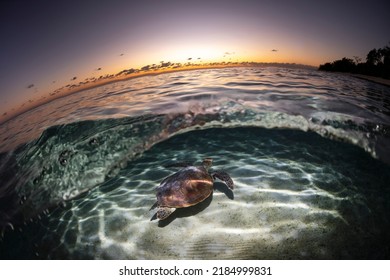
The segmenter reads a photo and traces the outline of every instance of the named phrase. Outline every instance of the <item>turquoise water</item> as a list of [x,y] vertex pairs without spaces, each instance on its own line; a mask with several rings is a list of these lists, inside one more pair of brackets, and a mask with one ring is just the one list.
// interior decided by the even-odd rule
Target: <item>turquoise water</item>
[[[357,259],[389,259],[389,244],[390,158],[389,152],[390,88],[350,77],[304,69],[266,68],[230,68],[180,72],[144,77],[115,83],[84,91],[56,100],[30,111],[0,126],[1,138],[0,172],[1,176],[0,203],[0,224],[3,230],[0,246],[0,258],[55,259]],[[222,169],[229,173],[235,182],[235,190],[230,193],[221,181],[215,181],[215,191],[207,200],[193,207],[177,210],[167,221],[150,220],[155,213],[149,210],[155,201],[155,188],[167,176],[178,170],[164,167],[178,161],[191,161],[199,164],[205,156],[213,158],[215,170]]]

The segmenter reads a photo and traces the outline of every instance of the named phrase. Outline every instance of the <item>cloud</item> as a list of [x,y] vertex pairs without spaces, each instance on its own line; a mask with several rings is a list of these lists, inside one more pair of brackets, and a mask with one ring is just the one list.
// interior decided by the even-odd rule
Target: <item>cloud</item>
[[172,65],[172,63],[171,62],[167,62],[161,61],[160,69],[161,68],[168,67]]
[[132,68],[128,69],[125,69],[117,73],[116,76],[118,76],[123,75],[121,74],[127,75],[137,72],[137,70]]
[[225,52],[223,56],[224,57],[230,56],[235,54],[235,52]]

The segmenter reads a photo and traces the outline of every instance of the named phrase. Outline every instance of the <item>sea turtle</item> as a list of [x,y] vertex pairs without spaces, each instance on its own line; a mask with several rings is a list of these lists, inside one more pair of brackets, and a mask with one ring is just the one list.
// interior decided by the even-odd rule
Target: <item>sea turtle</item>
[[200,166],[192,166],[189,164],[182,164],[182,169],[170,176],[164,179],[157,188],[157,202],[152,206],[151,210],[157,207],[157,211],[156,215],[159,220],[164,220],[178,208],[182,208],[195,205],[203,201],[210,196],[213,191],[213,183],[216,178],[222,180],[232,191],[234,187],[234,184],[230,176],[225,171],[214,171],[209,174],[209,169],[212,164],[212,158],[205,158]]

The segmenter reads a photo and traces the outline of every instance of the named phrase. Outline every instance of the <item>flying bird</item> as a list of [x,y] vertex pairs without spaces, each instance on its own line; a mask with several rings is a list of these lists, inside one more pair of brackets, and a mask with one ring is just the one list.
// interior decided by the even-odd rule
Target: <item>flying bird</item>
[[274,52],[278,52],[278,50],[277,49],[273,49],[270,51]]

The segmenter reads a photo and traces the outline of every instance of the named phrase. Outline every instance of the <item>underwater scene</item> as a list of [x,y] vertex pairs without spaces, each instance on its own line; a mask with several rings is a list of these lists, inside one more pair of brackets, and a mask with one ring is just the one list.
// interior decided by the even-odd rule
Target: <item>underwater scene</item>
[[[108,84],[62,97],[35,108],[0,125],[0,259],[287,259],[390,259],[390,87],[348,76],[309,69],[270,67],[234,67],[229,68],[193,70],[140,77]],[[156,214],[163,205],[156,205],[158,188],[165,178],[178,172],[171,183],[181,186],[193,178],[181,176],[185,169],[202,170],[202,180],[212,184],[211,191],[185,207],[181,207],[185,198],[180,197],[173,212],[165,219],[159,219]],[[212,159],[212,166],[204,168],[204,159]],[[226,175],[235,183],[230,189]],[[160,198],[170,192],[160,193]]]

